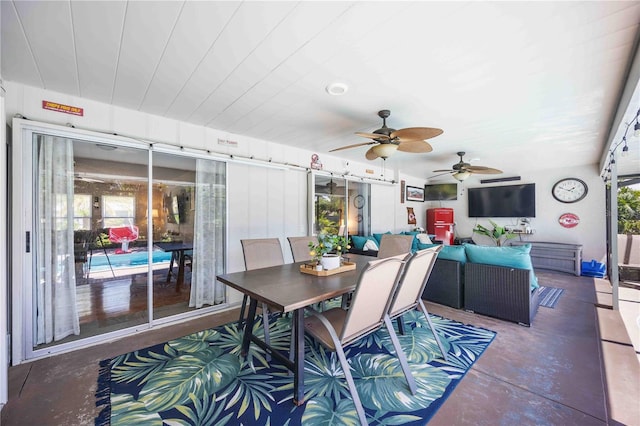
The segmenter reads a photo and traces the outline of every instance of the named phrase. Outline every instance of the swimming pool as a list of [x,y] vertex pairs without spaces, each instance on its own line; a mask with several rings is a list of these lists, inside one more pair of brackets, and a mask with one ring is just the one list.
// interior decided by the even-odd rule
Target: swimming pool
[[[99,271],[102,270],[109,270],[109,260],[114,269],[119,268],[123,268],[139,266],[143,266],[148,264],[148,251],[141,251],[139,252],[135,252],[123,254],[110,254],[108,257],[102,254],[93,254],[91,261],[91,270]],[[152,251],[152,258],[153,264],[162,263],[168,263],[171,259],[171,253],[158,250]]]

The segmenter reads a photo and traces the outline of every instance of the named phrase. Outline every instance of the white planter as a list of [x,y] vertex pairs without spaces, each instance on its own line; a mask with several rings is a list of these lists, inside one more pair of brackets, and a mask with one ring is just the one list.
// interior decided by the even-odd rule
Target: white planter
[[335,269],[340,267],[341,260],[341,256],[334,254],[327,254],[322,256],[321,263],[324,270],[330,270]]

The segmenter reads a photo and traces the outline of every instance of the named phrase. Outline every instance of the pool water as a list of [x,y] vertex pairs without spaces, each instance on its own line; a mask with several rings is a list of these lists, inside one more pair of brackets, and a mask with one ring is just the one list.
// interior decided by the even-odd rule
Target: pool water
[[[103,255],[93,254],[91,262],[91,269],[96,271],[109,269],[108,259],[110,261],[113,268],[122,268],[138,266],[143,266],[148,264],[148,251],[141,251],[122,254],[110,254],[107,261],[107,256]],[[154,264],[161,263],[168,263],[171,259],[171,252],[164,252],[160,250],[152,251],[152,260]]]

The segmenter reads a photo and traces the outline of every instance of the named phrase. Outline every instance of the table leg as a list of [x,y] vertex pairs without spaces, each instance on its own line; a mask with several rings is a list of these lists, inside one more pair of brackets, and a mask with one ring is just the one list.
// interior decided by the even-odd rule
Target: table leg
[[176,290],[180,289],[184,281],[185,263],[184,258],[185,260],[184,251],[180,250],[177,254],[178,260],[178,274],[177,279]]
[[296,309],[293,315],[293,319],[295,328],[294,332],[295,344],[294,371],[294,396],[293,403],[298,406],[304,404],[304,357],[305,353],[304,342],[304,309]]
[[253,298],[250,298],[249,310],[247,317],[245,321],[244,331],[241,349],[241,354],[243,357],[247,355],[249,347],[251,340],[251,336],[255,320],[256,311],[257,307],[257,300]]
[[176,259],[176,253],[175,251],[171,251],[171,256],[169,268],[167,275],[167,279],[166,282],[169,283],[173,274],[173,266],[174,262]]

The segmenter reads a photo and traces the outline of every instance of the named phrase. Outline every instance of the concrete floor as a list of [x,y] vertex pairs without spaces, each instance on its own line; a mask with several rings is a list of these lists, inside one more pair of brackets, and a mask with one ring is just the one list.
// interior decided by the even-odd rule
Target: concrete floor
[[[496,338],[432,419],[431,425],[602,425],[609,424],[640,425],[640,365],[620,313],[607,308],[607,297],[610,305],[610,284],[604,280],[545,272],[537,272],[541,285],[565,288],[555,309],[540,307],[531,328],[434,304],[426,304],[430,312],[497,332]],[[9,401],[2,411],[0,424],[4,426],[21,425],[92,425],[99,411],[95,406],[95,393],[100,360],[228,322],[237,318],[237,309],[184,323],[151,331],[98,346],[13,367],[9,371]]]

